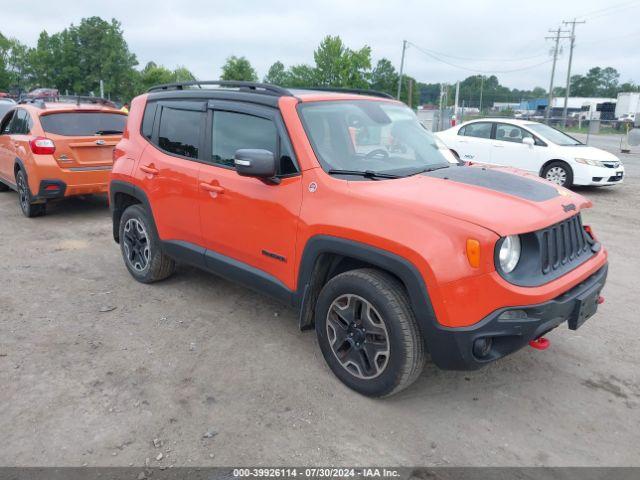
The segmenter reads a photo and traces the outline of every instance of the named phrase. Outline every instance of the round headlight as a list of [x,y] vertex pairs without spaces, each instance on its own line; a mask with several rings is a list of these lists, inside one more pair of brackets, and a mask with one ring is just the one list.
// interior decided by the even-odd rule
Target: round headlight
[[499,259],[500,267],[504,273],[511,273],[517,265],[520,258],[521,250],[521,243],[518,235],[512,235],[505,237],[501,245],[499,253]]

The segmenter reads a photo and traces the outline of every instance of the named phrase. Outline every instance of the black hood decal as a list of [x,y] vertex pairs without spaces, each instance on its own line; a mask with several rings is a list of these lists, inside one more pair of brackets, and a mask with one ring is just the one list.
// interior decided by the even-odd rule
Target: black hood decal
[[423,175],[485,188],[528,200],[536,202],[542,202],[559,196],[558,190],[551,184],[547,184],[532,180],[522,176],[492,169],[490,168],[458,166],[451,166],[451,167],[423,173]]

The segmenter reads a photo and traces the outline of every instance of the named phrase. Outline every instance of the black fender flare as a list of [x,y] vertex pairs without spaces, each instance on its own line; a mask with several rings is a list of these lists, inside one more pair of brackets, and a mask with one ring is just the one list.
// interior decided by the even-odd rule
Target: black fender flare
[[298,288],[294,297],[294,304],[300,308],[300,328],[309,328],[308,322],[313,316],[319,288],[313,288],[314,275],[318,272],[319,265],[326,262],[319,261],[325,253],[354,258],[395,275],[404,285],[407,291],[412,309],[422,334],[424,342],[433,362],[441,368],[459,370],[469,369],[462,352],[458,332],[466,330],[465,328],[452,328],[441,325],[437,320],[427,285],[418,268],[410,261],[396,254],[370,245],[333,236],[319,235],[309,239],[301,257],[298,279]]
[[153,227],[157,233],[153,212],[151,205],[145,192],[140,188],[132,183],[119,180],[112,180],[109,185],[109,203],[112,215],[113,239],[119,244],[119,222],[124,209],[119,209],[116,202],[116,197],[118,193],[121,193],[134,198],[140,202],[149,213],[153,223]]
[[305,327],[310,314],[315,305],[315,300],[311,294],[314,276],[318,271],[318,260],[324,254],[334,254],[359,260],[393,274],[405,285],[414,312],[425,337],[428,337],[428,332],[437,322],[426,284],[419,270],[408,260],[396,254],[367,244],[328,235],[319,235],[311,238],[307,241],[301,258],[298,279],[298,287],[295,297],[300,310],[301,329]]

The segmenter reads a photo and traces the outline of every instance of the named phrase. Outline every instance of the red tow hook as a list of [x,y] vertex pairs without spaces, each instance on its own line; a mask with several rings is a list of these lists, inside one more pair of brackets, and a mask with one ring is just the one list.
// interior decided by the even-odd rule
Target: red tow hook
[[605,298],[602,296],[598,296],[597,303],[598,304],[603,304],[605,302]]
[[547,339],[543,337],[539,337],[539,338],[533,340],[529,342],[529,345],[533,348],[539,350],[543,350],[547,349],[550,345],[550,341]]

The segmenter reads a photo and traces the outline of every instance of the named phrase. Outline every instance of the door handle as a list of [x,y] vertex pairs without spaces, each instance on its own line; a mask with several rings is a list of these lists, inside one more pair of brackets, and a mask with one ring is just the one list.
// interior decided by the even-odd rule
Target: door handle
[[494,147],[499,148],[504,148],[504,145],[494,144],[493,145]]
[[139,167],[141,171],[151,175],[157,175],[159,172],[159,170],[155,168],[153,164],[148,164],[150,165],[143,165]]
[[224,193],[225,189],[222,187],[217,185],[213,185],[209,183],[204,182],[200,182],[200,187],[204,190],[215,193],[220,194]]

